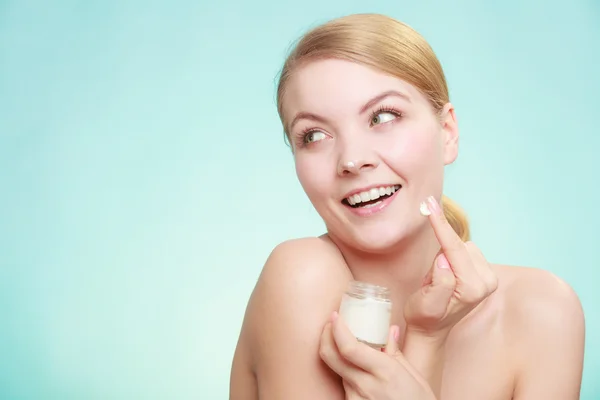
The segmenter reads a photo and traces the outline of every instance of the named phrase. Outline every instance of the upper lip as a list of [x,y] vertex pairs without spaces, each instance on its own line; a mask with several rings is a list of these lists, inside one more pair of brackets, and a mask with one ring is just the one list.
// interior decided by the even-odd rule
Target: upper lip
[[343,199],[346,199],[355,194],[368,191],[374,188],[387,187],[402,186],[399,184],[395,183],[385,183],[383,184],[376,184],[361,188],[356,189],[351,191],[344,195]]

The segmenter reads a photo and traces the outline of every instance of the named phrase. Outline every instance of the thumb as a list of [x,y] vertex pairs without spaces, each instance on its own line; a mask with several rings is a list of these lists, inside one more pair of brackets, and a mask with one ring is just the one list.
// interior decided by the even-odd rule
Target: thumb
[[394,356],[399,352],[399,345],[398,343],[400,330],[398,326],[392,325],[389,330],[388,336],[388,340],[386,345],[385,352],[386,354]]
[[454,273],[444,253],[440,253],[436,258],[432,270],[432,278],[429,291],[436,292],[436,296],[440,296],[440,300],[447,296],[446,302],[448,301],[455,288],[456,280]]
[[435,308],[441,308],[445,311],[450,299],[454,292],[456,283],[456,278],[445,255],[442,253],[435,258],[432,270],[432,279],[430,285],[423,290],[424,300],[424,306],[432,309]]
[[456,283],[456,279],[448,261],[444,254],[440,253],[434,260],[434,264],[428,274],[430,277],[422,288],[411,296],[408,299],[405,310],[405,316],[409,318],[416,318],[418,319],[444,315],[452,295],[453,295]]

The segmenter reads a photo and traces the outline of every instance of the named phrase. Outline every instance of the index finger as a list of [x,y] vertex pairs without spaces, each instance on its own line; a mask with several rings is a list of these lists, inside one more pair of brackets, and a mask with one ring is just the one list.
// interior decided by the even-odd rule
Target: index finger
[[454,230],[448,221],[440,205],[434,197],[430,195],[424,203],[428,212],[424,213],[428,218],[443,252],[454,270],[459,270],[467,265],[470,261],[470,256],[463,241]]
[[333,337],[332,325],[329,321],[322,332],[319,351],[321,359],[329,366],[329,368],[343,379],[354,384],[361,381],[367,373],[359,367],[352,365],[349,361],[345,360],[338,350]]
[[383,367],[385,362],[389,356],[384,353],[375,350],[364,343],[358,341],[347,326],[337,312],[332,317],[332,330],[333,338],[337,346],[339,353],[348,361],[365,371],[374,375]]

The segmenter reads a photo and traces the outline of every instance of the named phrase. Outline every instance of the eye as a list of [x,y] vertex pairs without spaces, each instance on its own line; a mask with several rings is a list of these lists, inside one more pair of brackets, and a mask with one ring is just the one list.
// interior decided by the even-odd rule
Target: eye
[[304,143],[307,144],[319,141],[325,138],[326,138],[326,136],[323,132],[314,130],[316,131],[308,131],[304,136]]
[[388,111],[382,111],[384,112],[379,112],[374,115],[371,119],[371,126],[381,124],[392,121],[398,117],[397,113],[392,112]]

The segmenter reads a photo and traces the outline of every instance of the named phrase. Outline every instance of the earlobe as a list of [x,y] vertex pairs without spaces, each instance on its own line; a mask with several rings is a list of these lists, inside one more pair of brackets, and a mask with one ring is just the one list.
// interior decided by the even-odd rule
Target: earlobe
[[451,164],[456,160],[458,153],[459,130],[455,112],[453,105],[451,103],[447,103],[442,110],[441,117],[442,130],[444,137],[444,161],[445,165]]

